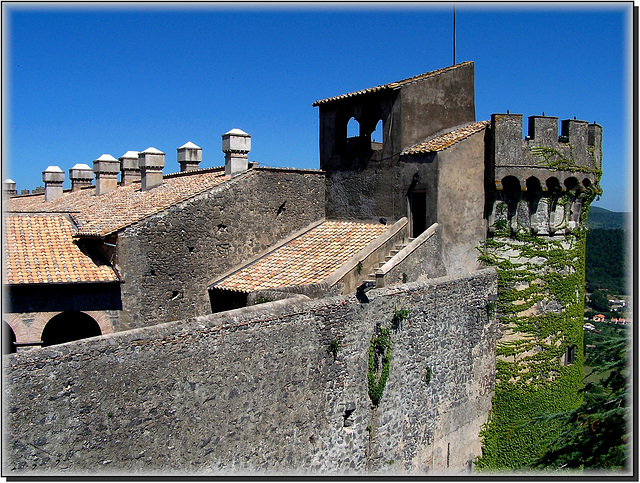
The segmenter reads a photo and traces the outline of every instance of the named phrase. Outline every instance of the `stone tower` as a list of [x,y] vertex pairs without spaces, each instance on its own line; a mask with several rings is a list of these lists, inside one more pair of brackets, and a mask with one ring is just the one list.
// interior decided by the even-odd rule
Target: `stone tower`
[[571,410],[580,404],[583,373],[583,319],[584,297],[585,223],[590,203],[600,192],[602,127],[579,120],[564,120],[558,136],[558,117],[533,116],[528,119],[528,136],[522,138],[522,114],[493,114],[491,121],[491,136],[486,173],[488,236],[481,250],[480,260],[497,268],[499,285],[498,299],[493,307],[502,323],[502,337],[497,349],[496,382],[492,414],[483,431],[484,445],[479,467],[504,468],[524,467],[540,456],[545,441],[556,436],[560,428],[534,423],[534,418],[543,414]]

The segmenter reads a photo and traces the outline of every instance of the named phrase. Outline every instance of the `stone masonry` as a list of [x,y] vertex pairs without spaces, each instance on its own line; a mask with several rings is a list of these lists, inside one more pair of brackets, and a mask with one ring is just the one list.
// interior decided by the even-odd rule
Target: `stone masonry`
[[[477,434],[490,406],[495,359],[496,323],[487,310],[487,301],[496,291],[496,272],[489,268],[464,277],[438,279],[370,291],[364,304],[351,295],[309,301],[302,296],[222,313],[123,332],[5,356],[4,413],[6,417],[3,474],[38,476],[85,474],[108,476],[127,474],[147,475],[268,474],[382,474],[467,473],[480,450]],[[394,328],[390,373],[380,405],[372,406],[367,390],[368,350],[376,325],[389,326],[396,308],[408,309],[408,317]],[[335,356],[331,353],[332,341],[338,341]]]
[[201,195],[196,196],[126,228],[118,234],[117,261],[126,284],[122,285],[122,314],[115,330],[125,330],[146,325],[158,320],[168,321],[208,314],[211,310],[206,288],[216,277],[260,253],[280,239],[324,217],[324,178],[321,172],[300,170],[255,168]]

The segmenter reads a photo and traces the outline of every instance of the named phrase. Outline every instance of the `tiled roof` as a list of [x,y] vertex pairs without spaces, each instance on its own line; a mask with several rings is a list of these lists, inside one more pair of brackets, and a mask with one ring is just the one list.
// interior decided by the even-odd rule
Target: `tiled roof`
[[410,78],[361,90],[324,99],[316,101],[312,104],[314,107],[331,102],[351,97],[359,96],[361,95],[379,91],[394,89],[418,80],[434,76],[467,64],[473,64],[469,61],[444,68],[421,74]]
[[163,184],[147,191],[140,191],[140,182],[136,182],[95,197],[95,187],[73,192],[65,192],[61,197],[45,203],[43,194],[11,198],[5,204],[5,212],[36,213],[71,213],[74,220],[78,225],[78,235],[83,236],[105,236],[162,210],[214,187],[229,178],[220,167],[164,176]]
[[462,140],[484,129],[489,125],[489,121],[480,121],[463,126],[454,130],[434,137],[426,141],[417,144],[404,150],[401,154],[405,155],[414,154],[422,154],[441,151]]
[[326,221],[236,272],[213,284],[211,288],[216,288],[244,292],[296,285],[301,285],[322,282],[345,263],[390,227],[384,225],[354,222]]
[[116,282],[120,279],[110,266],[88,255],[74,241],[73,236],[75,229],[71,222],[63,215],[7,215],[4,220],[5,225],[3,277],[4,283],[12,285],[19,284],[97,282]]

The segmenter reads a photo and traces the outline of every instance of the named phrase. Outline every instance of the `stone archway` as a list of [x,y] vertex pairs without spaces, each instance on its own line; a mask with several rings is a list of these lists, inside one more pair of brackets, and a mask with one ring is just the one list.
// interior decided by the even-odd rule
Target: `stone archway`
[[11,326],[7,322],[3,320],[2,325],[2,354],[8,354],[16,352],[16,335],[14,331]]
[[41,338],[43,347],[101,335],[102,333],[100,326],[93,318],[85,313],[77,311],[66,311],[60,313],[52,318],[45,326],[42,332]]

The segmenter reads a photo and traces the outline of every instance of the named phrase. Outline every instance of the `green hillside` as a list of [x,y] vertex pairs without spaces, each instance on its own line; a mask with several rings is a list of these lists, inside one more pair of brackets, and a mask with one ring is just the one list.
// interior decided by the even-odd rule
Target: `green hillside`
[[606,290],[613,294],[628,294],[628,289],[626,285],[626,255],[627,243],[625,231],[621,229],[607,230],[597,229],[587,231],[586,248],[585,279],[587,291],[600,290]]
[[615,294],[627,294],[625,261],[627,246],[627,239],[626,235],[631,228],[631,214],[624,212],[615,212],[593,206],[589,210],[587,222],[588,231],[586,243],[586,254],[585,277],[587,291],[599,290],[605,290]]
[[594,206],[590,207],[587,223],[587,227],[591,229],[603,229],[607,230],[620,229],[624,229],[631,230],[631,220],[630,213],[624,212],[615,212]]

